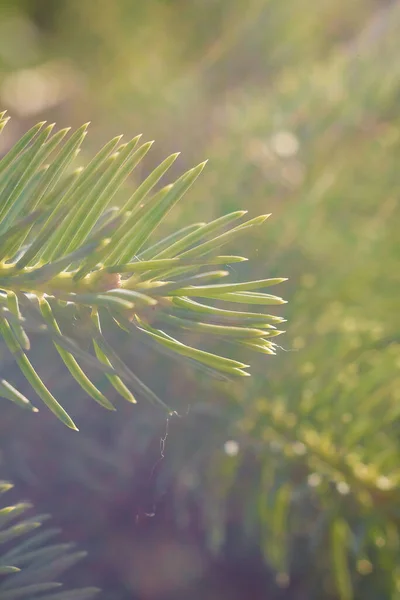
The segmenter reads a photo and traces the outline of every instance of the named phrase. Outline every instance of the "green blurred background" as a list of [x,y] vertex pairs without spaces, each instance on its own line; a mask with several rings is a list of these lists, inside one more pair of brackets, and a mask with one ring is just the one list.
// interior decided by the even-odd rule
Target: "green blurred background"
[[[110,137],[122,133],[157,140],[149,158],[136,174],[132,186],[170,152],[182,151],[174,175],[209,157],[208,168],[166,224],[170,229],[244,208],[251,214],[273,213],[264,229],[233,247],[251,258],[245,272],[253,277],[285,276],[290,278],[280,291],[290,302],[282,313],[289,320],[279,356],[255,359],[251,383],[231,389],[214,387],[131,347],[143,375],[179,408],[183,418],[170,424],[164,460],[152,471],[160,456],[159,442],[166,432],[162,417],[144,408],[121,407],[116,415],[105,414],[78,393],[62,370],[48,364],[47,348],[41,350],[50,383],[64,395],[69,408],[82,422],[79,440],[45,414],[31,418],[1,403],[0,448],[6,474],[64,526],[65,535],[82,542],[92,559],[74,574],[75,583],[103,584],[109,599],[206,599],[395,600],[400,598],[400,381],[399,322],[400,46],[400,2],[379,0],[317,0],[138,0],[1,0],[0,5],[0,104],[13,118],[0,139],[1,154],[34,122],[55,120],[60,127],[92,121],[83,162]],[[2,350],[2,365],[11,369]]]

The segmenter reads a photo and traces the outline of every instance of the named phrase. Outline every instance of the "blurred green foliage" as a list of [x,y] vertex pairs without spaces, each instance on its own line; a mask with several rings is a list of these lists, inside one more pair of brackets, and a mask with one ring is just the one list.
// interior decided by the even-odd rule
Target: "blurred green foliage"
[[[227,211],[248,207],[251,217],[262,212],[274,213],[265,232],[246,240],[246,255],[253,256],[251,277],[279,274],[291,278],[282,294],[291,300],[283,315],[290,321],[279,359],[260,361],[252,385],[235,393],[225,414],[229,425],[209,448],[199,486],[212,542],[221,539],[229,503],[234,496],[236,519],[251,538],[259,540],[268,562],[276,568],[278,585],[285,587],[299,580],[298,598],[400,599],[400,489],[399,452],[400,374],[398,290],[399,255],[400,63],[398,59],[399,3],[368,0],[306,2],[302,0],[254,0],[246,2],[216,0],[121,2],[64,0],[56,3],[21,1],[1,4],[0,69],[0,100],[25,130],[25,122],[54,114],[60,124],[94,120],[93,144],[121,131],[135,134],[139,129],[158,140],[152,165],[165,153],[182,149],[183,161],[210,159],[209,167],[187,204],[174,213],[170,226],[219,216]],[[230,438],[239,444],[230,455],[224,452],[224,441]]]
[[[0,509],[0,542],[2,548],[0,558],[0,593],[2,598],[10,600],[17,598],[28,600],[34,596],[38,598],[46,598],[50,600],[58,597],[64,600],[90,600],[100,591],[95,588],[73,590],[51,593],[60,588],[62,584],[54,580],[85,556],[85,552],[76,551],[73,544],[63,544],[51,543],[59,532],[56,528],[40,530],[41,525],[48,519],[49,515],[37,515],[27,518],[27,514],[31,507],[28,503],[18,503],[11,506],[5,506]],[[0,480],[0,495],[10,490],[13,485]],[[39,527],[39,533],[35,532]]]

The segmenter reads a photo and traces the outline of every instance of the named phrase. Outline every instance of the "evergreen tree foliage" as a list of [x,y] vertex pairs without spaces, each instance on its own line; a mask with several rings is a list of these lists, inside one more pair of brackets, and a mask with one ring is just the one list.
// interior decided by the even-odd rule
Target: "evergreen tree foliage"
[[[76,425],[41,378],[30,358],[36,351],[29,338],[34,334],[47,336],[70,373],[86,394],[108,410],[115,410],[114,406],[86,373],[86,366],[103,373],[121,397],[134,404],[138,395],[161,407],[169,416],[174,412],[137,375],[108,340],[105,331],[110,325],[142,344],[203,370],[207,375],[223,379],[248,375],[246,363],[191,346],[180,339],[187,334],[219,339],[228,344],[271,355],[275,354],[274,338],[283,332],[276,327],[284,319],[264,312],[262,306],[284,304],[284,299],[259,290],[281,283],[283,278],[225,282],[229,271],[217,267],[245,261],[245,257],[218,254],[224,245],[262,225],[269,215],[244,220],[246,210],[236,211],[209,222],[192,224],[158,241],[151,237],[163,219],[192,185],[203,169],[203,163],[183,174],[173,183],[156,187],[179,155],[171,155],[155,168],[122,204],[115,206],[111,203],[119,189],[151,148],[152,142],[140,143],[140,135],[124,144],[119,136],[107,143],[85,167],[74,168],[73,162],[86,135],[87,124],[68,136],[68,128],[54,133],[54,126],[40,123],[28,131],[0,161],[0,333],[19,368],[38,397],[67,427],[77,430]],[[34,598],[52,600],[86,600],[96,592],[92,589],[58,593],[54,579],[83,556],[81,552],[72,552],[70,546],[46,544],[55,532],[51,530],[30,537],[0,556],[3,580],[0,584],[1,599]],[[0,544],[31,533],[46,517],[37,517],[9,527],[9,522],[24,513],[28,506],[21,502],[0,511]],[[8,380],[0,379],[0,395],[25,409],[37,412],[37,407]],[[2,131],[9,119],[2,113],[0,127]],[[262,307],[249,312],[248,305]],[[6,491],[10,485],[3,483],[1,490]]]

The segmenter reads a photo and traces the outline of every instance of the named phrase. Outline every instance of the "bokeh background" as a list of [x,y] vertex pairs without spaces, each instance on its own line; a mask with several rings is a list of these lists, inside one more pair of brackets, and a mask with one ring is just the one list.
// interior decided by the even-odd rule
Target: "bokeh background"
[[[279,356],[255,359],[251,383],[227,388],[212,384],[137,348],[125,348],[143,378],[178,409],[182,417],[166,421],[143,402],[136,408],[119,403],[117,414],[108,414],[82,395],[42,341],[35,359],[44,378],[80,425],[81,435],[68,431],[44,410],[34,416],[23,414],[0,398],[0,474],[16,481],[18,494],[32,499],[38,510],[51,512],[66,539],[74,539],[89,551],[89,558],[67,576],[74,585],[100,585],[109,600],[248,600],[375,600],[400,599],[400,325],[399,321],[400,55],[400,2],[379,0],[285,0],[12,0],[0,2],[0,104],[13,117],[0,139],[3,154],[30,125],[42,119],[76,127],[89,120],[93,123],[80,160],[83,164],[107,139],[121,133],[157,140],[149,157],[129,182],[132,187],[170,152],[183,152],[173,169],[176,175],[208,157],[208,168],[168,221],[163,231],[244,208],[252,215],[273,213],[263,230],[233,246],[251,258],[245,272],[253,277],[289,276],[280,292],[290,301],[281,313],[289,320]],[[0,348],[1,368],[27,393],[5,350]]]

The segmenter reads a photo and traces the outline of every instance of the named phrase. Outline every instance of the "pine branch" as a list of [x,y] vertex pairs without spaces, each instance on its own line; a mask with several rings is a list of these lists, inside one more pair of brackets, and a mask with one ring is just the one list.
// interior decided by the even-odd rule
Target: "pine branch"
[[[284,304],[283,298],[263,292],[265,287],[281,283],[281,278],[244,282],[219,283],[230,273],[224,270],[209,270],[212,266],[244,261],[245,257],[214,254],[216,250],[262,225],[269,215],[242,221],[246,211],[237,211],[210,222],[189,226],[155,243],[151,241],[154,231],[200,175],[206,163],[191,168],[174,182],[155,191],[155,187],[178,157],[177,153],[167,157],[120,207],[112,205],[114,196],[150,149],[152,142],[139,145],[140,135],[123,145],[119,136],[106,144],[86,167],[69,171],[86,135],[87,123],[67,138],[68,129],[53,133],[53,127],[40,123],[29,131],[0,162],[0,187],[2,200],[0,210],[0,333],[31,386],[51,411],[69,427],[76,430],[76,425],[43,382],[28,357],[34,350],[28,335],[36,330],[49,337],[66,367],[85,392],[104,407],[115,409],[84,371],[85,362],[103,372],[120,395],[134,403],[136,393],[158,404],[169,413],[174,412],[144,384],[107,341],[100,315],[105,314],[131,335],[135,333],[153,349],[223,377],[248,375],[248,364],[190,346],[178,339],[187,331],[267,354],[274,354],[275,347],[269,337],[282,333],[272,324],[283,319],[259,312],[234,311],[223,308],[224,303],[265,306]],[[0,394],[25,408],[35,410],[30,401],[4,379],[0,386]],[[92,351],[85,350],[73,324],[77,314],[85,314],[83,323]],[[210,304],[199,304],[195,299],[209,300]],[[166,332],[171,329],[175,332],[173,337]]]
[[[56,528],[40,530],[41,526],[50,517],[46,515],[37,515],[33,517],[24,517],[25,513],[33,507],[28,503],[21,502],[14,505],[0,508],[0,543],[1,547],[0,556],[0,597],[4,600],[30,600],[34,597],[38,600],[90,600],[100,591],[96,588],[85,588],[65,591],[60,589],[62,585],[58,580],[64,572],[86,556],[86,552],[76,550],[73,543],[54,543],[53,538],[60,532]],[[0,495],[14,486],[7,482],[0,481]]]

